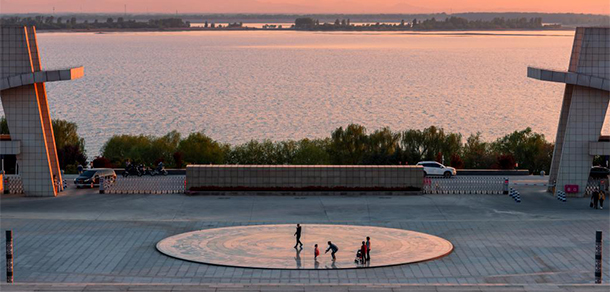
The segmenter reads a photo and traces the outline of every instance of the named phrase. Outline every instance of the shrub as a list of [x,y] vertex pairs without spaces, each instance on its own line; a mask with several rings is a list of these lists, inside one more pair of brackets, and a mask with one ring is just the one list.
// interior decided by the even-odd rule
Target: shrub
[[104,157],[97,157],[92,161],[93,163],[93,167],[96,168],[114,168],[114,166],[109,159],[108,159]]
[[450,165],[451,166],[457,169],[461,169],[464,168],[464,163],[461,158],[458,154],[454,154],[451,156]]
[[60,149],[59,148],[57,153],[60,166],[60,168],[66,170],[69,165],[79,165],[77,164],[86,165],[87,158],[82,152],[79,146],[75,145],[69,144]]
[[182,168],[183,166],[183,164],[182,153],[178,152],[174,152],[173,156],[174,162],[174,166],[177,168]]
[[504,155],[499,155],[497,158],[497,166],[496,168],[508,170],[516,169],[515,168],[516,165],[514,157],[510,154],[502,154]]

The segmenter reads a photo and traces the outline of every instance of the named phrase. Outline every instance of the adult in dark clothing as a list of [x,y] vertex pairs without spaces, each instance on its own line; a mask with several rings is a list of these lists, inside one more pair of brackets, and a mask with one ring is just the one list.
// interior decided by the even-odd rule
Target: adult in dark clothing
[[366,263],[367,257],[366,258],[367,252],[367,247],[365,241],[362,241],[361,250],[360,248],[361,254],[361,263],[364,264]]
[[370,261],[370,256],[371,246],[370,237],[366,237],[366,249],[367,247],[366,254],[366,260],[369,261]]
[[599,191],[595,189],[592,194],[593,203],[593,207],[594,209],[598,209],[599,192]]
[[301,228],[300,224],[297,224],[296,231],[294,235],[295,237],[296,235],[296,243],[294,247],[295,249],[300,244],[301,249],[303,247],[303,243],[300,240],[301,236],[301,232],[302,228]]
[[332,251],[331,254],[333,262],[335,259],[336,261],[336,257],[335,255],[339,248],[330,241],[328,241],[328,247],[326,251],[325,250],[325,255],[328,251]]

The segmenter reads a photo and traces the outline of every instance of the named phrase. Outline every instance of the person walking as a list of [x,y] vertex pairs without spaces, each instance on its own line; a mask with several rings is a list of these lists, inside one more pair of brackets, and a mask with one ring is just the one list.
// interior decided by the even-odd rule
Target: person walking
[[371,246],[370,237],[367,236],[366,239],[366,258],[367,262],[370,261],[370,256]]
[[326,251],[325,250],[325,254],[329,252],[327,251],[333,251],[331,252],[332,260],[335,261],[336,259],[335,253],[339,250],[337,246],[330,241],[328,241],[328,247]]
[[317,258],[320,254],[319,247],[318,249],[318,244],[315,244],[314,249],[314,260],[317,261]]
[[79,164],[77,167],[77,170],[79,175],[83,173],[84,169],[85,168],[81,165],[83,164]]
[[596,189],[594,189],[591,196],[592,196],[592,206],[594,209],[598,209],[599,193],[600,192]]
[[600,209],[604,210],[603,209],[603,203],[605,199],[605,193],[604,191],[600,189],[599,194],[599,201]]
[[303,243],[300,241],[302,229],[300,225],[301,224],[297,224],[296,231],[294,234],[295,237],[296,235],[296,243],[294,247],[295,249],[300,243],[301,248],[303,247]]
[[361,253],[361,263],[364,264],[366,263],[367,257],[367,247],[365,241],[362,241],[362,244],[360,249]]

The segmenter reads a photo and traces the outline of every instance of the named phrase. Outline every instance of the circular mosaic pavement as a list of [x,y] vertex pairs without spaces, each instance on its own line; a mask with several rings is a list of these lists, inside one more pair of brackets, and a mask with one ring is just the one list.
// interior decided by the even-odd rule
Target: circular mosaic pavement
[[[439,237],[423,233],[399,229],[365,226],[339,225],[317,225],[303,224],[301,241],[305,244],[302,249],[294,249],[296,225],[258,225],[220,228],[196,231],[180,234],[163,239],[157,245],[157,249],[162,253],[172,257],[189,261],[218,265],[253,268],[286,269],[336,269],[386,266],[413,263],[440,258],[452,252],[454,246],[448,241]],[[368,235],[371,239],[371,259],[366,265],[354,262],[357,251]],[[339,249],[336,255],[337,259],[333,262],[329,253],[324,254],[330,239]],[[314,244],[318,244],[321,253],[317,260],[314,260]]]

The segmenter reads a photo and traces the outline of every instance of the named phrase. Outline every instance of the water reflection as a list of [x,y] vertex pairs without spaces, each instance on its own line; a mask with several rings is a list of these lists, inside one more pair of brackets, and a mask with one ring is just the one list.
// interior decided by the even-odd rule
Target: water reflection
[[[327,137],[335,128],[356,121],[372,130],[387,126],[396,130],[417,129],[435,125],[467,135],[480,131],[486,141],[529,126],[536,131],[554,137],[564,89],[561,84],[528,81],[523,70],[529,65],[565,69],[573,43],[573,32],[531,32],[531,34],[557,34],[566,36],[506,36],[507,32],[486,32],[486,36],[388,34],[240,31],[226,32],[175,32],[91,34],[65,33],[45,33],[38,36],[44,65],[48,67],[62,66],[67,63],[85,64],[85,78],[66,85],[49,83],[48,88],[52,115],[77,123],[90,157],[98,156],[105,141],[113,135],[130,134],[161,135],[176,129],[184,135],[201,130],[203,124],[209,137],[228,143],[243,143],[253,139],[277,140]],[[87,106],[105,109],[84,115],[73,109]],[[610,128],[610,118],[606,118],[606,128]]]

